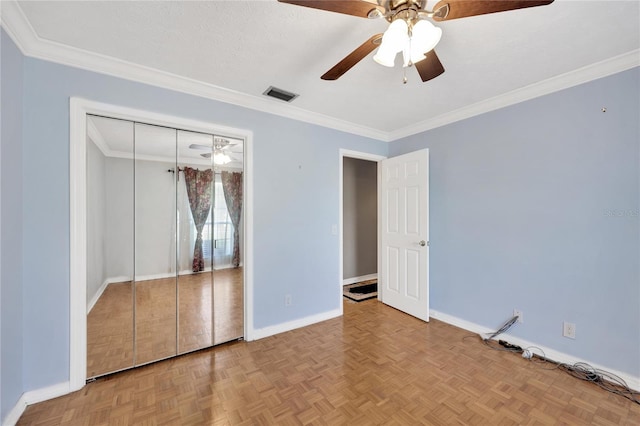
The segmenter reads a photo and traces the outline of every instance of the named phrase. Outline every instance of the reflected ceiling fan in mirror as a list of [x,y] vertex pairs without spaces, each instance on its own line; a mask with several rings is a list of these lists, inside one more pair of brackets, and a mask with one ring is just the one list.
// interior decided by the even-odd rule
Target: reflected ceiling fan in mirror
[[213,153],[213,160],[214,164],[219,165],[224,165],[229,163],[233,161],[227,150],[230,147],[237,144],[232,142],[227,139],[218,137],[214,137],[213,144],[213,152],[212,150],[212,146],[199,144],[192,144],[188,147],[191,149],[204,150],[209,152],[202,153],[199,155],[205,158],[211,158]]
[[390,24],[384,34],[375,34],[320,77],[324,80],[336,80],[378,47],[374,59],[378,64],[393,68],[398,53],[402,53],[403,67],[415,67],[424,83],[444,73],[444,68],[434,50],[442,34],[441,29],[434,26],[431,21],[439,22],[448,20],[546,5],[550,4],[554,0],[441,0],[430,11],[426,9],[427,0],[330,0],[278,0],[279,2],[371,19],[385,18]]

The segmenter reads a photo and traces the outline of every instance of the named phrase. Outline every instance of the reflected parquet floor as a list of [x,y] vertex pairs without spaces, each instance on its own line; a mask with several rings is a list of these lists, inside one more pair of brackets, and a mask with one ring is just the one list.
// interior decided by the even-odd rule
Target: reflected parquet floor
[[244,332],[244,293],[242,268],[228,268],[214,271],[213,322],[212,318],[211,273],[179,275],[176,290],[176,277],[136,282],[135,335],[134,328],[133,298],[131,282],[113,283],[108,286],[87,317],[87,378],[127,368],[141,364],[233,340],[242,337]]

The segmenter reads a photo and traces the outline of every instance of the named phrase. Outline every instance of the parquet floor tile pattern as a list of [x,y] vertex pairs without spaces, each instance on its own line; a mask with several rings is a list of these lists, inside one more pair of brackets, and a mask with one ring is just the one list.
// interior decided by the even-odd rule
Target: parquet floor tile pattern
[[235,342],[117,374],[89,384],[78,392],[27,407],[18,425],[398,425],[555,425],[640,425],[640,406],[544,364],[526,360],[516,354],[490,350],[475,338],[464,339],[469,333],[436,320],[426,323],[388,307],[374,299],[359,303],[345,303],[343,317],[251,342]]

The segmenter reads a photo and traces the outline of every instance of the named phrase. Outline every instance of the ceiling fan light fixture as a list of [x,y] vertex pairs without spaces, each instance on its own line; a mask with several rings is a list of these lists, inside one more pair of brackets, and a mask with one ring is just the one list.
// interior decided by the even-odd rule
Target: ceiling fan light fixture
[[[382,43],[374,57],[375,61],[389,67],[393,66],[398,52],[403,51],[404,66],[420,63],[415,67],[423,82],[429,81],[445,72],[444,67],[433,49],[440,39],[442,31],[425,19],[441,22],[462,18],[548,5],[555,0],[512,0],[508,1],[468,0],[438,1],[429,11],[428,4],[432,0],[365,0],[361,1],[285,0],[278,0],[279,2],[360,17],[383,18],[391,23],[385,34],[375,34],[320,77],[324,80],[336,80],[373,51],[382,39]],[[411,43],[392,41],[401,37],[405,39],[411,36]],[[394,28],[403,26],[407,27],[400,31],[395,32]],[[403,81],[407,81],[405,75]]]
[[393,21],[383,35],[381,44],[374,58],[377,63],[392,68],[395,64],[395,57],[398,52],[403,52],[403,64],[405,67],[425,59],[428,52],[434,49],[440,40],[442,35],[442,30],[434,25],[429,21],[420,19],[411,25],[406,19],[400,18]]

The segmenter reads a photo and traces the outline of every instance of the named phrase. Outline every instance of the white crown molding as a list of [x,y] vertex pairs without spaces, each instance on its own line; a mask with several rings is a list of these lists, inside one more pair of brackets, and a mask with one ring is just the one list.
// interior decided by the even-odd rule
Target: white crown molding
[[632,51],[577,69],[489,99],[484,100],[448,113],[443,114],[389,133],[389,140],[393,141],[475,116],[549,94],[640,66],[640,48]]
[[[175,163],[175,158],[152,155],[140,154],[135,155],[131,152],[114,151],[110,149],[107,143],[95,125],[91,120],[87,120],[87,134],[89,138],[105,157],[112,158],[117,158],[131,160],[143,160],[156,162]],[[210,165],[210,161],[203,158],[202,160],[198,159],[189,159],[188,164],[199,165]]]
[[[135,155],[131,152],[113,151],[109,146],[100,132],[97,128],[92,120],[87,120],[87,134],[89,138],[105,157],[112,158],[116,158],[132,160],[143,160],[156,162],[175,163],[175,158],[161,156],[142,154]],[[189,158],[188,161],[181,161],[180,164],[211,166],[211,160],[204,158],[199,159],[195,158]],[[216,166],[216,170],[229,170],[231,171],[242,170],[242,167],[235,167],[231,166],[220,167]]]
[[89,119],[87,122],[87,134],[89,138],[96,146],[102,153],[106,157],[111,157],[114,155],[104,138],[95,125],[93,121]]
[[600,62],[544,80],[468,106],[463,107],[406,127],[389,132],[349,122],[268,99],[246,94],[148,67],[76,48],[40,38],[30,24],[20,7],[14,0],[2,1],[2,15],[1,24],[25,56],[36,58],[65,65],[210,99],[280,116],[382,141],[390,142],[475,116],[581,84],[640,66],[640,48]]
[[354,134],[378,140],[387,141],[387,132],[360,125],[302,109],[289,104],[277,102],[270,99],[249,95],[192,79],[104,55],[91,52],[40,38],[33,28],[17,3],[13,1],[3,1],[2,16],[2,25],[25,56],[31,57],[155,86],[248,108],[255,110]]
[[[175,157],[173,158],[155,155],[141,154],[137,154],[134,156],[132,152],[110,151],[109,155],[104,154],[106,157],[133,160],[137,161],[141,160],[153,162],[169,163],[173,164],[177,163]],[[190,158],[188,159],[182,159],[178,162],[181,168],[184,165],[207,166],[211,166],[211,160],[203,158],[201,159]]]

